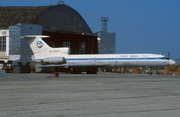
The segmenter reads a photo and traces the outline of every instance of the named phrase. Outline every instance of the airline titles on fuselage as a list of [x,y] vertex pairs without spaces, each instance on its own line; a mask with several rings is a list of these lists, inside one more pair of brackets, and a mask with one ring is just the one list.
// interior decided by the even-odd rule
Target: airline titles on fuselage
[[60,52],[60,50],[50,50],[49,52],[53,53]]
[[137,55],[121,55],[120,58],[126,58],[130,57],[131,58],[135,58],[139,56]]

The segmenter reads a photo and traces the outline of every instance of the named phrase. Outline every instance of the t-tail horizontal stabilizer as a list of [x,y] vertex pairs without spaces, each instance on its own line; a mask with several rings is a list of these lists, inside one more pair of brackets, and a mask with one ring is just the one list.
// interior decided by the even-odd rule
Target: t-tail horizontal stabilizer
[[38,35],[27,35],[22,37],[25,38],[28,42],[34,54],[38,54],[43,53],[48,51],[46,50],[50,50],[52,48],[48,46],[42,39],[43,38],[47,38],[50,36]]
[[50,57],[58,57],[66,54],[66,55],[70,53],[70,49],[67,47],[63,47],[53,48],[46,44],[42,39],[43,38],[47,38],[50,36],[40,35],[28,35],[24,36],[21,38],[25,38],[28,42],[34,54],[35,58],[38,56],[38,58],[41,57],[39,58],[45,57],[43,58]]

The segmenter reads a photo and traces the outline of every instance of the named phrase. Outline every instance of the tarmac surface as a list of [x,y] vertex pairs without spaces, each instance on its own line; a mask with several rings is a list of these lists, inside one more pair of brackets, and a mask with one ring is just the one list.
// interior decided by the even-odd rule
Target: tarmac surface
[[6,74],[6,76],[0,78],[0,117],[180,117],[180,76],[172,75],[166,75],[126,74],[104,73],[100,73],[96,75],[81,74],[77,75],[71,74],[62,74],[57,78],[47,78],[50,74],[33,73],[31,74]]

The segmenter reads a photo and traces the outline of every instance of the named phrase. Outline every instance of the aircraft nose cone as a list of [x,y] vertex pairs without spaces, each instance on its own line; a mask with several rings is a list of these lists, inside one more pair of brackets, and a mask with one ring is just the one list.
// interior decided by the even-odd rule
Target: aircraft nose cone
[[175,63],[175,61],[171,60],[169,61],[169,65],[174,65]]

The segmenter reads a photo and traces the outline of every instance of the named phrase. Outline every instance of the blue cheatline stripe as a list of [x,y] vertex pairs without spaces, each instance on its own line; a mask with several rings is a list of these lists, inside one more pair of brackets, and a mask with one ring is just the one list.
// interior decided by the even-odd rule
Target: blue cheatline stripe
[[165,60],[167,59],[159,58],[66,58],[66,60]]

